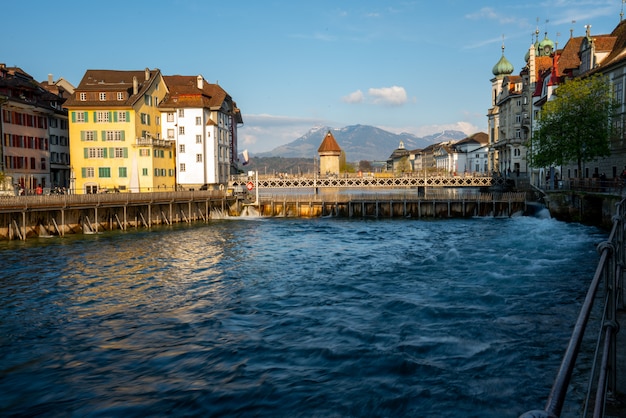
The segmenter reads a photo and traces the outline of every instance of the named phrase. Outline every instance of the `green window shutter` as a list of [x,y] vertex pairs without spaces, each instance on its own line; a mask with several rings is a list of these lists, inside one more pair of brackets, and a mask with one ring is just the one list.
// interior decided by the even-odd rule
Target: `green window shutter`
[[93,111],[93,118],[94,122],[97,121],[97,112],[95,111]]
[[81,141],[85,141],[85,131],[80,131],[80,135]]
[[124,141],[125,141],[125,131],[121,131],[121,140]]
[[81,168],[81,174],[82,178],[86,178],[86,168],[82,167],[84,168]]
[[126,122],[130,122],[130,112],[128,111],[126,111]]
[[[88,112],[83,112],[84,114],[84,118],[85,122],[89,122],[88,116]],[[95,117],[94,120],[95,122]]]
[[101,131],[101,139],[102,141],[106,141],[106,131],[102,130],[104,131]]
[[109,119],[107,120],[112,121],[113,121],[114,115],[113,117],[114,112],[110,111],[109,112]]
[[87,159],[89,158],[89,155],[88,148],[84,148],[84,158]]
[[109,158],[114,158],[115,152],[114,154],[114,149],[115,148],[111,147],[109,149]]
[[103,157],[106,158],[107,158],[107,148],[103,148]]
[[125,147],[123,149],[123,156],[124,158],[128,158],[128,149],[129,148]]
[[147,125],[151,125],[150,120],[150,116],[148,113],[147,118]]
[[113,112],[113,121],[116,122],[118,121],[118,112]]
[[72,114],[71,115],[72,123],[75,123],[76,121],[76,112],[74,111],[70,113]]

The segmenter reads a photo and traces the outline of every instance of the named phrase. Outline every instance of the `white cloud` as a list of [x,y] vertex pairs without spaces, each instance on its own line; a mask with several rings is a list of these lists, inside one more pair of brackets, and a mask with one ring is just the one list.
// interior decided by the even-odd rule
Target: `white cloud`
[[407,93],[403,87],[395,86],[390,87],[376,88],[370,88],[367,93],[372,97],[375,104],[384,104],[398,106],[403,104],[407,102]]
[[357,90],[357,91],[351,93],[343,97],[342,100],[343,101],[347,103],[360,103],[364,101],[364,95],[362,91],[361,90]]

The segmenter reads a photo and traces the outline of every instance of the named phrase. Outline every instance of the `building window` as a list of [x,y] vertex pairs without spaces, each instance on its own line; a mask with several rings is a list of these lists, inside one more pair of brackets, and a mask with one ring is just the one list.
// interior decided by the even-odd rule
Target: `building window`
[[122,141],[123,139],[123,131],[106,131],[106,140],[109,141]]
[[92,167],[86,167],[81,169],[83,177],[84,178],[94,178],[95,176],[95,169]]
[[196,135],[196,143],[198,144],[202,144],[202,136],[200,135]]
[[103,178],[110,178],[111,176],[111,171],[110,167],[99,167],[98,169],[99,175],[98,173],[98,177]]
[[184,117],[184,109],[178,109],[178,116],[180,117]]
[[122,178],[126,178],[127,176],[127,168],[125,167],[119,167],[118,172],[119,177]]
[[119,111],[118,113],[117,111],[117,121],[120,122],[127,122],[127,112],[123,111]]
[[151,106],[152,104],[152,97],[148,95],[144,95],[144,104],[148,106]]
[[122,147],[117,147],[115,148],[114,149],[114,157],[117,158],[127,158],[128,152],[127,154],[127,149]]
[[184,163],[180,163],[180,172],[185,172],[186,170],[186,164]]
[[160,116],[156,116],[155,119],[155,123],[157,126],[160,125]]
[[172,112],[168,112],[167,115],[167,122],[174,122],[174,113]]
[[84,141],[96,141],[96,131],[81,131],[81,136]]
[[86,157],[89,158],[106,158],[106,149],[104,148],[88,148],[86,153]]
[[521,130],[517,129],[519,130],[516,130],[515,134],[515,138],[520,139],[521,137]]
[[196,162],[201,163],[202,161],[202,154],[196,154]]
[[168,129],[167,132],[167,138],[169,139],[173,139],[175,138],[174,133],[174,129]]
[[79,95],[80,101],[86,101],[87,97],[86,93],[82,92]]
[[144,157],[149,157],[150,155],[150,150],[145,148],[141,148],[140,150],[139,148],[139,156]]
[[179,147],[179,153],[185,153],[185,144],[180,144]]
[[140,116],[141,123],[146,125],[150,125],[150,115],[145,113],[141,113]]
[[86,112],[75,112],[74,115],[75,113],[76,122],[78,122],[82,123],[86,122],[85,113]]
[[146,168],[142,168],[142,176],[147,176],[148,174],[148,169]]
[[122,92],[117,92],[117,100],[120,101],[124,100],[124,93]]
[[100,92],[99,95],[99,100],[102,101],[106,101],[107,96],[105,92]]
[[196,125],[201,125],[202,121],[201,123],[201,117],[196,117]]
[[107,111],[98,111],[97,114],[97,122],[101,123],[105,123],[109,122],[109,112]]
[[180,126],[179,129],[179,135],[184,135],[185,133],[185,131],[184,126]]

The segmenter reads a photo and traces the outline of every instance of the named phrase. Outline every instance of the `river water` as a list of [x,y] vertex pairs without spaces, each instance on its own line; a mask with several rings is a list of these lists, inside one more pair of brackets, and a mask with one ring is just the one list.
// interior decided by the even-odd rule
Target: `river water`
[[[0,279],[0,416],[108,416],[403,417],[516,417],[527,410],[543,408],[588,285],[599,259],[595,246],[607,236],[595,228],[530,217],[429,220],[390,220],[250,218],[141,230],[0,243],[3,266]],[[572,398],[578,399],[583,377],[574,376]],[[577,406],[566,406],[563,416],[577,416]]]

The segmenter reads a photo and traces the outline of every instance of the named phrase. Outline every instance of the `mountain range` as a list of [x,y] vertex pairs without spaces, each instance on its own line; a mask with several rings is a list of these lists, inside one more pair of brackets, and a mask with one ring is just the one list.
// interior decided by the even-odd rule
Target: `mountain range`
[[315,127],[299,138],[287,144],[279,146],[268,152],[253,154],[258,157],[309,158],[318,157],[317,151],[326,134],[330,131],[339,145],[346,155],[346,160],[351,162],[366,161],[385,161],[399,145],[401,140],[407,150],[422,149],[434,144],[451,140],[455,141],[465,139],[468,135],[460,131],[452,130],[447,130],[424,137],[418,137],[409,133],[395,134],[376,127],[358,124],[341,128],[333,128],[326,126]]

